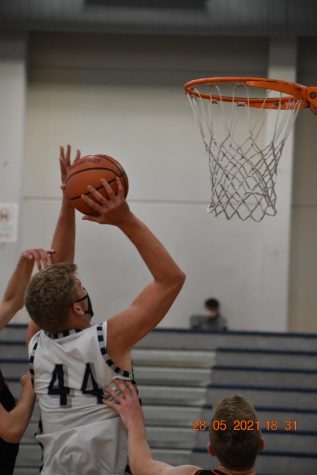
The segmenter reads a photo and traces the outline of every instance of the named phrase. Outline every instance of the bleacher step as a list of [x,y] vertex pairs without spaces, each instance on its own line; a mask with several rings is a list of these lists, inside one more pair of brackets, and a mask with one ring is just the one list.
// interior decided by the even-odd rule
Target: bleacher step
[[180,427],[187,427],[191,426],[193,420],[203,418],[202,414],[202,409],[200,406],[196,407],[176,406],[163,406],[143,405],[143,410],[147,427],[148,426]]
[[147,349],[145,350],[136,348],[132,352],[132,358],[135,366],[149,366],[153,367],[157,366],[162,367],[175,367],[198,368],[210,368],[215,363],[216,351],[199,351],[195,350],[187,351],[166,349],[155,350]]
[[[154,427],[147,427],[147,438],[152,448],[161,448],[168,447],[171,449],[190,449],[195,448],[206,449],[209,440],[208,431],[193,431],[191,426],[186,428],[174,427],[176,428]],[[282,431],[273,431],[269,432],[264,432],[265,442],[265,450],[275,452],[277,446],[279,451],[288,452],[300,452],[304,454],[315,454],[317,458],[316,438],[317,432],[311,434],[297,431],[288,432]],[[282,426],[282,421],[280,425]]]
[[[280,430],[282,431],[263,431],[263,435],[265,442],[265,451],[276,452],[284,452],[295,453],[299,452],[303,454],[313,454],[317,457],[317,449],[316,442],[317,432],[312,432],[310,433],[296,430],[290,431]],[[208,439],[208,432],[198,431],[195,434],[195,447],[203,450],[207,447]],[[159,438],[164,436],[164,431],[155,435],[153,432],[153,443],[156,443]],[[286,427],[283,419],[279,423],[279,427]],[[186,441],[185,434],[180,433],[180,437]],[[172,439],[170,443],[174,443]]]
[[285,350],[292,351],[296,350],[317,352],[317,334],[301,333],[281,333],[234,331],[223,332],[201,331],[193,331],[182,329],[156,329],[139,342],[137,348],[148,349],[168,349],[197,350],[197,349],[210,351],[219,348],[236,348],[264,350]]
[[250,367],[240,367],[236,366],[215,366],[210,374],[211,384],[217,384],[248,385],[266,387],[270,387],[291,388],[295,386],[299,388],[315,389],[317,393],[317,371],[315,370],[268,368]]
[[8,324],[5,328],[1,330],[0,335],[0,341],[3,342],[9,342],[16,341],[23,342],[25,345],[25,341],[27,330],[27,325],[25,324]]
[[230,397],[235,394],[239,394],[252,401],[254,405],[272,407],[277,407],[305,409],[309,408],[317,411],[317,391],[295,389],[293,390],[270,388],[258,386],[258,387],[231,385],[209,385],[207,389],[194,387],[149,386],[143,385],[139,385],[139,389],[142,400],[144,404],[177,405],[175,404],[192,406],[207,405],[214,405],[226,397]]
[[205,387],[207,384],[212,382],[212,372],[210,369],[192,368],[173,368],[145,367],[135,366],[134,369],[135,378],[138,384],[169,384],[172,386],[177,386],[192,385],[196,387],[199,386]]
[[28,360],[26,359],[28,358],[26,345],[24,341],[19,341],[13,340],[9,342],[0,341],[0,358],[16,358]]
[[294,350],[290,351],[284,350],[270,350],[264,349],[260,350],[256,349],[234,348],[219,348],[217,349],[215,365],[230,366],[234,361],[235,366],[246,367],[250,366],[250,362],[252,361],[256,362],[256,366],[264,368],[295,369],[312,369],[316,370],[317,366],[317,339],[316,344],[315,351],[302,351]]
[[[275,406],[264,408],[260,406],[256,407],[257,415],[261,422],[261,426],[265,429],[265,421],[270,421],[275,420],[282,421],[286,421],[288,420],[293,421],[295,420],[297,424],[297,430],[302,431],[312,431],[312,432],[317,430],[317,411],[310,410],[306,408],[300,411],[298,408],[292,408],[289,410],[282,408],[278,408],[275,404]],[[211,408],[203,408],[200,418],[210,422],[212,416],[212,412]]]
[[[143,405],[143,409],[147,426],[180,427],[191,427],[193,420],[203,420],[210,421],[212,416],[212,411],[211,407],[205,408],[190,406],[192,407],[153,405]],[[257,414],[262,425],[265,429],[265,421],[280,420],[278,421],[296,420],[297,424],[297,430],[302,431],[317,431],[317,411],[311,411],[306,409],[302,411],[295,409],[288,411],[284,409],[279,409],[275,407],[265,409],[257,407]]]
[[28,372],[29,368],[27,359],[5,359],[0,357],[0,366],[4,375],[5,375],[6,379],[14,378],[18,375],[20,376]]

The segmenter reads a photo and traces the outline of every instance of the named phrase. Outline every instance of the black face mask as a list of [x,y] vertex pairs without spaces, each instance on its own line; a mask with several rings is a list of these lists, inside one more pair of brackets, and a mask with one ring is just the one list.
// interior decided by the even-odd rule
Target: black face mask
[[75,303],[80,302],[86,299],[88,300],[88,309],[86,310],[85,311],[86,314],[90,315],[91,319],[94,315],[94,314],[90,298],[88,292],[87,293],[84,297],[83,297],[73,302]]

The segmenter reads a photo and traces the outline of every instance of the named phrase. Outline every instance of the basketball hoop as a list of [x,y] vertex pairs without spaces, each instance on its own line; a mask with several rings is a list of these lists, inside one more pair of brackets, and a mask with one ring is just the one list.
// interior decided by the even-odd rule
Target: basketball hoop
[[223,213],[228,220],[237,215],[242,221],[250,218],[257,222],[262,220],[266,215],[273,216],[277,213],[275,187],[278,165],[286,140],[292,129],[299,110],[310,106],[314,110],[317,106],[317,87],[306,87],[299,84],[263,78],[243,77],[221,77],[217,78],[205,78],[191,81],[185,84],[184,88],[189,100],[208,155],[211,186],[211,195],[208,212],[217,216]]

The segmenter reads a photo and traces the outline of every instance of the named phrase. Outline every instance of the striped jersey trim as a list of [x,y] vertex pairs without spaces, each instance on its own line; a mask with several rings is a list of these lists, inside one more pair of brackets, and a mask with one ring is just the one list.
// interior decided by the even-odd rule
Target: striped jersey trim
[[66,337],[70,335],[78,333],[82,331],[82,329],[72,329],[70,330],[65,330],[61,332],[55,333],[44,332],[49,338],[53,339],[57,339]]
[[35,354],[38,344],[39,335],[38,335],[34,344],[31,351],[29,359],[29,371],[31,375],[31,378],[32,384],[34,387],[34,360]]
[[121,376],[133,380],[133,373],[131,373],[118,367],[111,359],[107,352],[105,345],[102,325],[97,325],[96,327],[97,333],[97,337],[101,353],[107,365],[115,372]]

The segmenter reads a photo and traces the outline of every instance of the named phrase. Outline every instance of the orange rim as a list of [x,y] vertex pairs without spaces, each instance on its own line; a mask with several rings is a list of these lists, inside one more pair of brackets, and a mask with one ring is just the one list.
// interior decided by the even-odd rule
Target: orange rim
[[[292,83],[285,81],[265,78],[249,77],[213,77],[211,78],[203,78],[187,82],[184,86],[186,94],[192,96],[215,101],[230,102],[235,102],[239,104],[257,108],[278,109],[288,109],[295,105],[299,100],[299,108],[302,109],[310,106],[307,87],[296,83]],[[253,87],[281,92],[288,95],[288,97],[256,98],[252,98],[225,96],[220,96],[216,94],[210,94],[203,92],[199,92],[196,88],[202,85],[207,85],[212,86],[219,83],[233,83]]]

